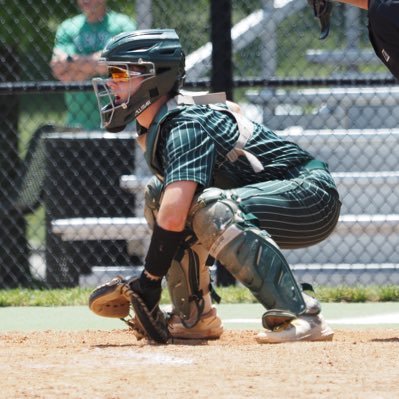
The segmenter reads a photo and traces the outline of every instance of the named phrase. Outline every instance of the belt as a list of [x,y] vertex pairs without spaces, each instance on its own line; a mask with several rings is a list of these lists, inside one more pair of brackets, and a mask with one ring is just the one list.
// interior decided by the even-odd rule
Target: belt
[[312,159],[314,160],[311,160],[304,165],[302,167],[308,170],[321,169],[329,171],[328,170],[328,164],[322,161],[316,159]]

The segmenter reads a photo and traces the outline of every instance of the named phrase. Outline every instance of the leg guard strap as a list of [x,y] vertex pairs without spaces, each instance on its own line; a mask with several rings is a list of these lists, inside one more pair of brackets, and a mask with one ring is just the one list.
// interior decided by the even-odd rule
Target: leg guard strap
[[198,322],[203,314],[208,312],[211,308],[210,281],[209,271],[206,262],[208,256],[208,252],[198,244],[191,245],[191,247],[187,246],[181,249],[173,261],[168,273],[167,278],[168,287],[173,307],[173,313],[179,316],[183,325],[187,328],[194,327]]

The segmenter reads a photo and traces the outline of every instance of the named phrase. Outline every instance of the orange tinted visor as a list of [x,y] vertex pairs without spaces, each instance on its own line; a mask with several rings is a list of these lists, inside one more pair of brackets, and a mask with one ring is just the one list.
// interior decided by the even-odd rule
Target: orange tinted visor
[[108,67],[108,75],[111,80],[122,82],[127,81],[131,78],[141,76],[142,74],[141,72],[133,71],[129,71],[128,69],[121,67],[112,66]]

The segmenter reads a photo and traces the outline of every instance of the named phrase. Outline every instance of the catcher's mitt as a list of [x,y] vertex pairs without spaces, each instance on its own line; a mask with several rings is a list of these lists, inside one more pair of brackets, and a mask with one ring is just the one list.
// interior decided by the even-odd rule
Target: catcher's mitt
[[320,27],[321,31],[320,36],[320,40],[324,40],[328,36],[330,28],[330,19],[333,6],[331,0],[307,0],[309,5],[312,7],[315,17],[319,19]]
[[[151,311],[143,300],[138,278],[128,281],[118,276],[113,279],[109,282],[96,288],[90,295],[89,300],[89,307],[95,314],[106,317],[120,318],[129,325],[138,339],[146,337],[158,343],[166,343],[169,338],[169,334],[166,317],[157,304]],[[130,308],[132,304],[135,315],[135,318],[125,319],[129,315]]]

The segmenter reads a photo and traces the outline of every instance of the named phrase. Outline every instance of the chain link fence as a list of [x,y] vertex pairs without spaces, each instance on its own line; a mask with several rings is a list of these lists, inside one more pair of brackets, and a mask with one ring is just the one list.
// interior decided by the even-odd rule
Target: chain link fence
[[[86,121],[97,117],[97,112],[88,107],[86,101],[74,104],[74,111],[68,108],[68,94],[93,95],[90,81],[60,82],[54,77],[50,66],[57,29],[64,20],[81,13],[75,1],[17,0],[0,0],[1,9],[0,76],[0,179],[1,219],[0,288],[94,286],[117,274],[131,275],[140,270],[148,242],[149,232],[143,217],[143,187],[149,174],[141,155],[135,146],[133,126],[119,134],[106,133],[98,127],[89,129],[70,125],[67,113],[76,112]],[[336,179],[343,204],[341,216],[337,229],[327,241],[309,248],[284,252],[299,280],[322,285],[376,285],[399,284],[399,170],[398,166],[399,140],[399,88],[373,52],[368,40],[366,12],[340,4],[335,4],[330,35],[326,41],[320,41],[318,24],[305,0],[232,0],[232,59],[234,83],[233,97],[251,119],[262,122],[327,162]],[[178,32],[187,56],[187,88],[209,88],[212,64],[210,1],[162,0],[120,1],[108,0],[108,8],[127,15],[137,28],[174,27]]]

